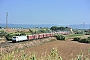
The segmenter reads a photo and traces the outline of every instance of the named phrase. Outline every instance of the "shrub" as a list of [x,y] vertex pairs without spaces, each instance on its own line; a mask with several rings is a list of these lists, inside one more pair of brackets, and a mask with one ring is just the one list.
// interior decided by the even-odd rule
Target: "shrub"
[[0,31],[0,37],[5,36],[7,33],[3,31]]
[[88,40],[90,40],[90,37],[88,37]]
[[84,39],[80,39],[79,42],[85,43],[89,43],[89,40],[85,38]]
[[56,39],[59,40],[65,40],[65,37],[62,35],[55,35]]
[[11,41],[13,36],[15,35],[12,34],[6,34],[5,36],[7,40]]
[[90,43],[90,37],[81,39],[80,37],[75,37],[74,36],[73,41],[77,41],[83,43]]
[[90,43],[90,37],[81,39],[81,37],[75,37],[74,36],[73,41],[77,41],[83,43]]
[[90,37],[87,38],[89,42],[90,44]]
[[76,34],[83,34],[83,31],[76,31],[75,35]]
[[85,35],[90,35],[90,33],[88,32],[86,32]]
[[21,35],[27,35],[23,32],[21,32]]
[[82,38],[78,37],[75,37],[74,36],[73,41],[78,41]]

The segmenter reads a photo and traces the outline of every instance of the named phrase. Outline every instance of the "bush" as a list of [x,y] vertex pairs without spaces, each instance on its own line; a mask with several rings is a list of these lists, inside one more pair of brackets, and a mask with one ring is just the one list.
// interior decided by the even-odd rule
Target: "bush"
[[7,33],[3,31],[0,31],[0,37],[5,36]]
[[74,34],[83,34],[83,31],[78,31]]
[[88,37],[88,40],[90,40],[90,37]]
[[59,40],[65,40],[65,37],[62,35],[55,35],[56,39]]
[[90,44],[90,37],[88,37],[88,40]]
[[89,43],[89,40],[85,38],[80,40],[79,41],[79,42],[84,43]]
[[72,40],[74,41],[77,41],[83,43],[90,43],[90,37],[81,39],[80,37],[76,37]]
[[6,34],[5,36],[7,40],[11,41],[13,36],[15,35],[12,34]]
[[21,34],[22,35],[26,35],[23,31]]
[[86,32],[88,33],[85,33],[85,35],[90,35],[90,33]]
[[78,41],[82,38],[78,37],[75,37],[74,36],[73,41]]

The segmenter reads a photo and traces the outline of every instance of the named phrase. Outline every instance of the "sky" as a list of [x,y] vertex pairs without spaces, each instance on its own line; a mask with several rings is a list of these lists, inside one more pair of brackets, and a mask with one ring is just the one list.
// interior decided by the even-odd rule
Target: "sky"
[[84,21],[86,24],[90,24],[90,0],[0,0],[0,23],[6,23],[6,12],[8,12],[8,24],[52,24],[65,25],[78,24],[82,24]]

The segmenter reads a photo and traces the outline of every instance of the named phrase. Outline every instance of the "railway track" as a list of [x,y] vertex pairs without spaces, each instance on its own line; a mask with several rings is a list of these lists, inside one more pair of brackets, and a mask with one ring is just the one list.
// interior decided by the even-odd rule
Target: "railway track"
[[11,43],[9,40],[8,42],[4,42],[0,44],[0,47],[4,48],[7,47],[12,46],[16,43]]
[[13,43],[11,42],[13,41],[6,41],[8,42],[4,42],[0,43],[0,47],[4,48],[17,45],[19,44],[23,44],[27,42],[30,42],[28,41],[21,42]]
[[[1,47],[4,48],[12,46],[15,47],[13,46],[18,45],[22,44],[22,45],[27,43],[30,42],[32,42],[27,40],[25,41],[14,43],[11,42],[13,41],[9,41],[0,43],[0,49]],[[50,38],[44,38],[47,39],[52,39]],[[40,39],[38,40],[42,40],[44,39]]]
[[31,41],[26,41],[14,43],[11,42],[13,41],[6,41],[8,42],[4,42],[0,43],[0,49],[1,47],[4,48],[17,45],[22,44],[24,44]]
[[[0,52],[4,53],[7,53],[17,49],[24,48],[24,45],[28,42],[30,41],[19,42],[17,43],[12,43],[11,41],[7,41],[7,42],[0,43]],[[0,54],[1,54],[2,53],[0,53]]]
[[55,40],[55,38],[44,38],[46,39],[42,39],[30,41],[26,41],[14,43],[11,42],[13,41],[9,41],[1,43],[0,44],[0,53],[1,51],[0,55],[3,53],[8,53],[14,50],[21,49],[34,46],[42,44],[46,42],[48,42],[52,40]]

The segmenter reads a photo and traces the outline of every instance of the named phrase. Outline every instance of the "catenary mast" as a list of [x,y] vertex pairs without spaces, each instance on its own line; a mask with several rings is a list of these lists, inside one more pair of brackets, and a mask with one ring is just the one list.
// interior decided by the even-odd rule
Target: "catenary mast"
[[83,29],[83,35],[85,35],[85,22],[83,22],[83,27],[84,31]]
[[6,12],[6,28],[8,28],[8,12]]

